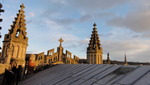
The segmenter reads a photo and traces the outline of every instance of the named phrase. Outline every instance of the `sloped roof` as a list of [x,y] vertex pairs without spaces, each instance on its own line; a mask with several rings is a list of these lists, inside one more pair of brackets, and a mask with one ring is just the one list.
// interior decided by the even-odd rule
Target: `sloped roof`
[[128,66],[120,65],[115,65],[97,64],[60,64],[62,65],[57,65],[55,66],[40,72],[35,74],[29,78],[19,83],[21,84],[18,85],[150,85],[150,66],[134,66],[126,65]]

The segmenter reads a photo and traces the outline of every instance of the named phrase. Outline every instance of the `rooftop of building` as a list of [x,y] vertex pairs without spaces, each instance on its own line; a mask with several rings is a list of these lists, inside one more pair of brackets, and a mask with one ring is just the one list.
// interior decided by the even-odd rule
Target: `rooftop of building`
[[150,76],[150,66],[145,66],[133,65],[135,66],[129,65],[117,65],[99,64],[62,64],[54,66],[42,71],[35,74],[21,82],[20,81],[20,85],[150,85],[150,80],[149,82]]

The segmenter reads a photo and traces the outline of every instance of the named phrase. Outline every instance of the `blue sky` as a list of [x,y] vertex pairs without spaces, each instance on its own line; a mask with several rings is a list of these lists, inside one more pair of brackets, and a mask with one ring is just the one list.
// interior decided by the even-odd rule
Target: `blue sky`
[[[1,32],[2,35],[8,33],[8,29],[10,29],[10,25],[12,25],[12,21],[14,21],[14,17],[16,17],[16,14],[20,8],[19,6],[23,3],[25,4],[26,25],[29,39],[27,53],[36,53],[45,52],[50,49],[55,48],[55,52],[59,44],[58,39],[62,37],[64,39],[63,46],[65,50],[69,50],[74,55],[76,55],[81,58],[86,58],[86,49],[88,45],[90,36],[92,31],[94,21],[97,25],[98,31],[103,50],[103,59],[107,59],[105,58],[108,51],[112,60],[119,60],[123,61],[125,52],[127,55],[127,60],[132,61],[149,62],[150,60],[150,23],[149,25],[150,19],[150,0],[136,0],[136,4],[134,0],[76,0],[8,0],[4,0],[3,4],[3,9],[6,11],[0,16],[4,19],[1,25],[3,28]],[[3,36],[1,40],[3,40]],[[2,2],[3,0],[0,0]]]

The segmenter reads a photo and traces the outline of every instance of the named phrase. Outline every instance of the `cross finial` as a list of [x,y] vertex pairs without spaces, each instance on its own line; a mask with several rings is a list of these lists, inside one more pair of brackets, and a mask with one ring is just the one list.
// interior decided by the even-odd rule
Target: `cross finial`
[[62,42],[64,42],[64,41],[61,37],[58,41],[60,42],[60,48],[62,46]]

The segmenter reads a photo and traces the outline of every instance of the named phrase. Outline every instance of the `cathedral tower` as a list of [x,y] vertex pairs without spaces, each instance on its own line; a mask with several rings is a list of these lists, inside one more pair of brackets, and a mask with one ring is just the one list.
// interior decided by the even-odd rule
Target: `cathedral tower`
[[24,9],[25,7],[23,3],[20,7],[22,9],[20,9],[18,14],[17,15],[17,16],[13,22],[13,26],[12,24],[11,27],[9,30],[8,34],[5,34],[3,43],[2,56],[3,60],[4,58],[4,63],[10,64],[10,63],[14,62],[18,65],[16,66],[21,65],[24,67],[25,63],[25,59],[26,51],[28,44],[28,37],[26,36],[27,34],[26,29],[25,25],[26,27],[25,21],[27,21],[23,18],[25,18],[24,11]]
[[87,62],[90,64],[103,64],[102,55],[102,48],[100,43],[99,36],[97,30],[95,22],[94,25],[92,26],[94,26],[91,36],[90,40],[89,45],[87,48]]

